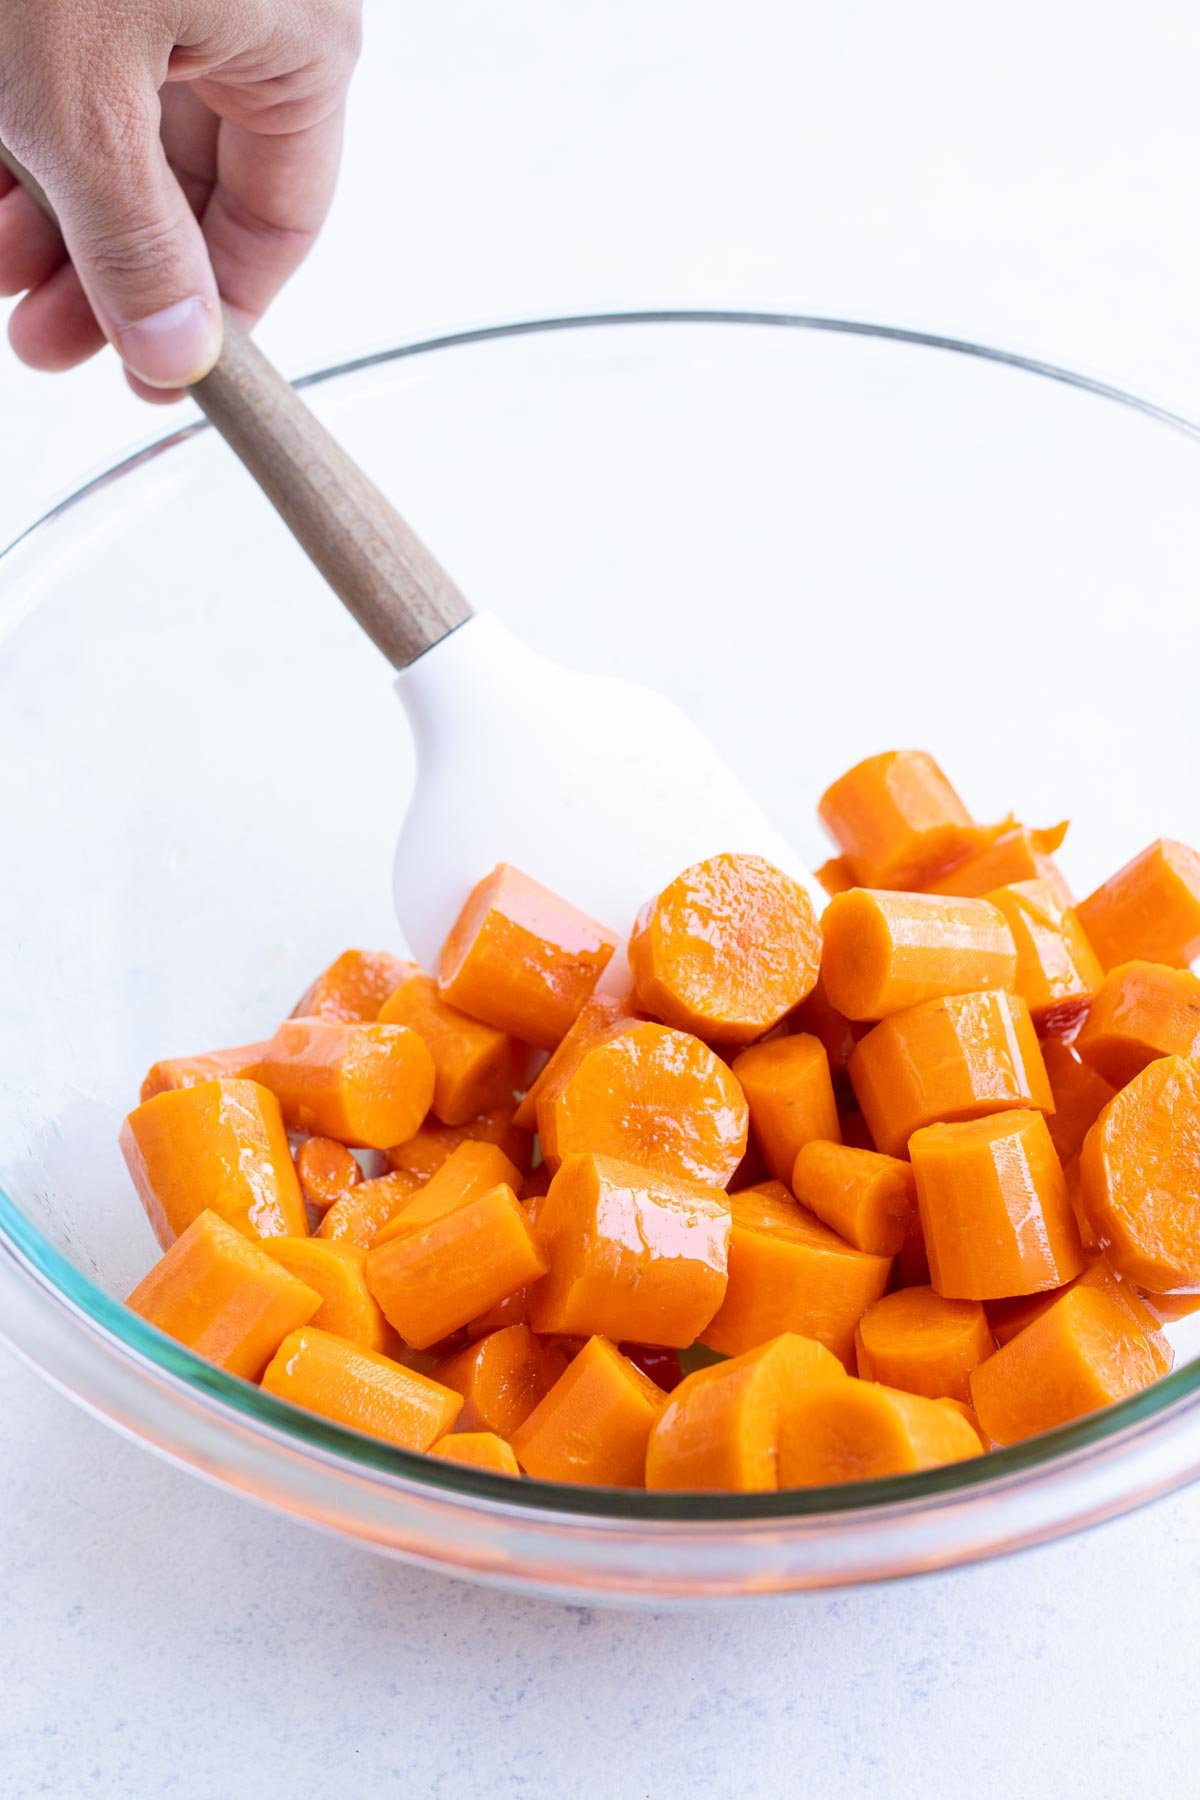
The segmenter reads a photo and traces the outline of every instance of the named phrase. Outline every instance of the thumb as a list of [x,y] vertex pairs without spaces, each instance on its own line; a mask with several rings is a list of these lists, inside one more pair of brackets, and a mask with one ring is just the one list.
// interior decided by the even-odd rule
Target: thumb
[[214,365],[221,348],[221,306],[201,229],[165,157],[156,117],[139,123],[117,153],[105,155],[68,174],[56,199],[63,234],[81,283],[99,323],[129,370],[153,388],[180,388],[199,380]]

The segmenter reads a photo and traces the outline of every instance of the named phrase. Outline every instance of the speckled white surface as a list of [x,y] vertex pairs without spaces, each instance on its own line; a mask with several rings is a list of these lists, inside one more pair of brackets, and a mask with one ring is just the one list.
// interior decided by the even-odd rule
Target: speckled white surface
[[[165,1467],[81,1414],[0,1355],[0,1797],[227,1800],[406,1794],[437,1800],[637,1800],[685,1794],[867,1800],[961,1793],[975,1800],[1194,1792],[1200,1737],[1195,1691],[1200,1491],[1021,1559],[902,1586],[696,1616],[592,1612],[486,1593],[322,1540]],[[660,300],[774,305],[895,320],[991,339],[1104,373],[1200,414],[1194,187],[1200,144],[1194,97],[1200,17],[1167,0],[1148,0],[1136,17],[1107,0],[1016,1],[1002,10],[856,0],[834,7],[769,0],[616,0],[592,14],[540,0],[420,8],[403,0],[368,0],[369,46],[351,130],[347,177],[327,239],[263,332],[283,366],[298,369],[368,344],[478,319]],[[31,376],[0,351],[0,538],[93,466],[157,428],[102,364],[59,382]]]

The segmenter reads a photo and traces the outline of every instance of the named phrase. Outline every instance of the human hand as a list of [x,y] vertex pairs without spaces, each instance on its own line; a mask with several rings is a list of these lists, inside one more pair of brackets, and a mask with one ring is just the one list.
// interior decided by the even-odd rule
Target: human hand
[[339,159],[345,94],[359,48],[361,0],[0,0],[0,139],[39,181],[57,212],[62,234],[0,164],[0,295],[25,294],[11,315],[8,334],[19,358],[39,370],[65,370],[87,359],[109,340],[122,357],[134,389],[149,399],[168,399],[212,368],[220,349],[222,297],[248,324],[257,319],[312,246],[330,204]]

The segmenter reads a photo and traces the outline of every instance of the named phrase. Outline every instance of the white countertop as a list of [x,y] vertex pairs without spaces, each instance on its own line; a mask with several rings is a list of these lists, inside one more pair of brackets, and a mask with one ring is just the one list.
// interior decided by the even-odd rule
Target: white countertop
[[[881,1589],[733,1610],[655,1616],[568,1608],[484,1592],[323,1540],[158,1464],[0,1357],[0,1798],[179,1795],[189,1800],[405,1793],[438,1798],[811,1795],[827,1800],[968,1792],[975,1799],[1191,1791],[1200,1742],[1195,1676],[1200,1489],[1078,1539],[1004,1563]],[[1125,7],[1017,0],[1002,12],[860,0],[835,8],[756,0],[615,0],[594,16],[539,0],[433,8],[368,0],[368,35],[337,211],[322,245],[262,332],[283,367],[297,370],[376,343],[494,318],[657,302],[769,306],[914,324],[1031,351],[1117,380],[1200,417],[1194,193],[1200,142],[1194,96],[1200,17],[1151,0],[1132,29]],[[57,493],[163,423],[126,397],[110,362],[53,381],[22,370],[0,351],[0,541]]]

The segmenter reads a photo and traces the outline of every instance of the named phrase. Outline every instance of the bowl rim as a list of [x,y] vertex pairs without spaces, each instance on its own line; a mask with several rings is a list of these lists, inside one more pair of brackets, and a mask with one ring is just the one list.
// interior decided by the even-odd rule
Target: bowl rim
[[[0,1186],[0,1253],[43,1300],[102,1334],[126,1358],[222,1417],[249,1423],[273,1438],[411,1493],[415,1488],[450,1501],[458,1496],[511,1516],[523,1513],[581,1524],[664,1526],[835,1521],[992,1493],[1023,1479],[1051,1475],[1087,1455],[1161,1425],[1167,1412],[1193,1415],[1200,1404],[1200,1360],[1184,1365],[1140,1393],[1036,1438],[965,1461],[921,1473],[835,1486],[750,1494],[653,1492],[513,1479],[401,1449],[297,1408],[209,1364],[157,1330],[101,1289],[57,1251]],[[873,322],[804,313],[740,309],[675,308],[551,315],[445,333],[367,352],[306,373],[294,383],[299,388],[315,387],[418,356],[496,340],[600,328],[697,325],[776,328],[869,338],[981,360],[1062,384],[1123,406],[1200,442],[1200,424],[1145,397],[1067,367],[963,338]],[[150,441],[105,468],[51,506],[0,549],[0,577],[15,551],[30,547],[65,514],[168,451],[213,428],[201,418]],[[1175,1486],[1197,1471],[1189,1466],[1169,1482]]]

